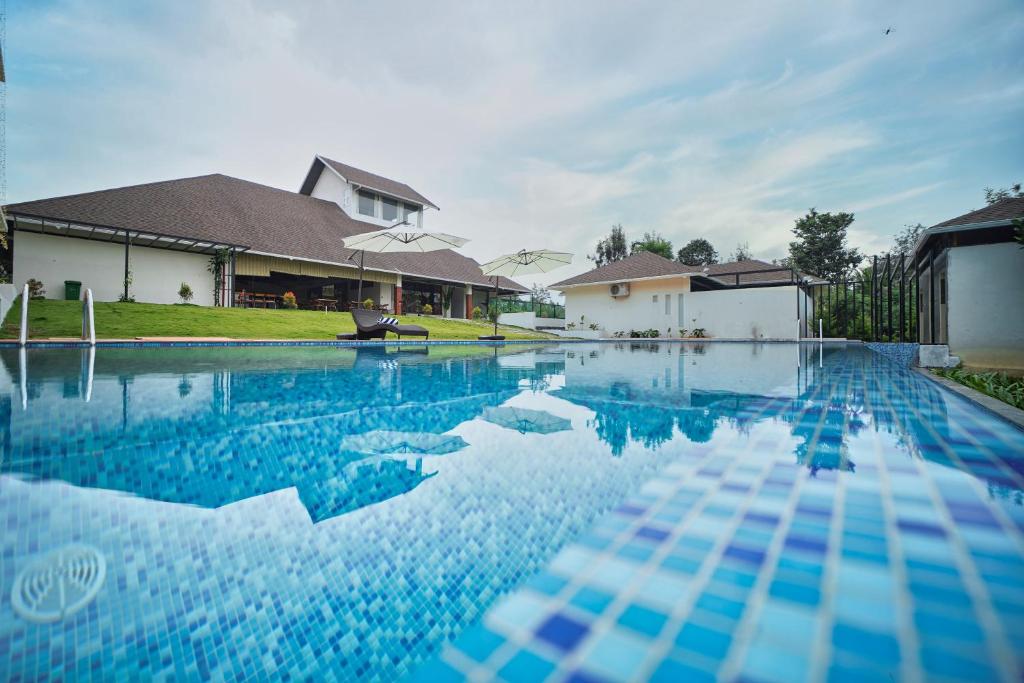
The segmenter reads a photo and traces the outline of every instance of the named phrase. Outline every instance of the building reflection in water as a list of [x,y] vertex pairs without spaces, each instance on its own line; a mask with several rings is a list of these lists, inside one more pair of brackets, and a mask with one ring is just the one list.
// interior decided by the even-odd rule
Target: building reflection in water
[[[506,406],[511,398],[545,394],[585,408],[593,414],[585,425],[619,458],[631,443],[656,451],[680,436],[695,444],[707,443],[723,427],[745,435],[763,421],[785,425],[794,442],[793,458],[813,473],[857,471],[848,443],[870,429],[887,432],[907,455],[966,470],[986,481],[993,495],[1020,502],[1019,478],[979,462],[953,461],[934,436],[951,439],[946,397],[931,385],[863,349],[786,344],[625,342],[534,347],[455,346],[345,349],[276,347],[137,350],[129,349],[0,352],[6,374],[0,397],[0,417],[5,421],[3,473],[37,479],[59,479],[78,486],[121,491],[155,500],[213,508],[294,486],[314,523],[410,492],[437,473],[425,470],[424,459],[459,452],[461,437],[440,437],[464,423],[482,418],[525,434],[572,430],[570,421],[549,412]],[[910,408],[930,417],[926,426]]]

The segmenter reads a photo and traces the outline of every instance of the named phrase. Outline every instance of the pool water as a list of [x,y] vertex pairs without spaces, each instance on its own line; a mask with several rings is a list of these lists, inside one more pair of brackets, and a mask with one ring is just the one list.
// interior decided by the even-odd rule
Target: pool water
[[[665,342],[482,346],[194,348],[0,351],[0,529],[0,680],[156,678],[396,680],[567,680],[1020,680],[1024,665],[1024,432],[863,347]],[[100,587],[77,611],[43,624],[11,603],[18,578],[69,546],[95,551],[106,567]]]

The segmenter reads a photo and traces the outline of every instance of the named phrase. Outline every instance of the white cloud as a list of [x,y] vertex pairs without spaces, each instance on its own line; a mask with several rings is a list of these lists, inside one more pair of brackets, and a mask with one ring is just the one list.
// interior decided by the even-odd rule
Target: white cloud
[[[932,191],[960,172],[964,155],[1003,153],[1007,158],[986,171],[1010,165],[1007,142],[1021,142],[1020,133],[1008,132],[996,143],[981,142],[984,111],[969,111],[979,133],[950,130],[945,122],[955,103],[937,96],[944,82],[934,60],[978,64],[985,77],[975,89],[957,86],[957,96],[998,100],[1002,111],[1012,110],[1021,86],[1010,47],[1023,30],[994,8],[957,6],[938,13],[929,3],[843,3],[838,5],[670,3],[354,3],[314,2],[291,5],[262,0],[114,7],[73,0],[11,12],[8,36],[9,197],[13,201],[216,171],[295,190],[315,152],[409,182],[444,208],[429,224],[472,238],[465,252],[482,259],[530,245],[577,252],[577,266],[538,280],[550,282],[587,267],[584,256],[613,223],[622,222],[631,233],[657,229],[680,245],[692,237],[707,236],[725,253],[744,240],[765,259],[784,254],[793,220],[809,207],[859,212],[853,235],[861,246],[879,247],[902,223],[937,220],[956,214],[964,194]],[[976,174],[962,185],[971,191],[1002,180]],[[993,46],[958,36],[983,34],[982,28],[999,30]],[[942,103],[942,116],[922,105],[922,96]]]

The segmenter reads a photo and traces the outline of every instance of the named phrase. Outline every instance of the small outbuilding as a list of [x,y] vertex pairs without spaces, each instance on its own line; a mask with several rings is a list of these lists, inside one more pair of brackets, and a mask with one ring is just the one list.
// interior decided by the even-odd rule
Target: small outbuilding
[[649,252],[640,252],[552,285],[564,294],[566,322],[581,330],[593,330],[602,336],[629,335],[630,331],[656,330],[661,337],[687,336],[699,327],[706,335],[721,338],[794,340],[811,332],[802,318],[814,307],[805,284],[821,280],[806,278],[787,267],[755,260],[698,266],[683,264]]
[[1007,198],[980,209],[932,226],[921,234],[915,247],[915,259],[919,288],[919,338],[922,345],[948,346],[949,353],[959,357],[964,364],[973,368],[1005,370],[1017,373],[1024,372],[1024,247],[1020,242],[1024,215],[1024,198]]

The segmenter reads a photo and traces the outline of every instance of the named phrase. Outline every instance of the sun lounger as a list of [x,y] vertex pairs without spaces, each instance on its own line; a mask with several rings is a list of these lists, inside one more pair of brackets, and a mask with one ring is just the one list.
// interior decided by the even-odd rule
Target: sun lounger
[[[353,309],[351,313],[357,328],[355,338],[359,340],[378,339],[384,339],[387,332],[392,332],[400,337],[405,336],[421,336],[429,339],[429,332],[426,328],[416,325],[405,325],[394,323],[383,318],[380,312],[366,309]],[[347,335],[337,335],[338,339],[351,338]]]

